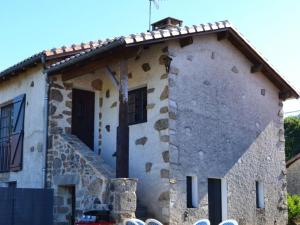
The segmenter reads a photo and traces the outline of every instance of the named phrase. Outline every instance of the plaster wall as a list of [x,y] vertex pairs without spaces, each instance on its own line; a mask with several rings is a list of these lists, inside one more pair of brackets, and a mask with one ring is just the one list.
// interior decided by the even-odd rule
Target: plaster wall
[[[177,40],[169,43],[169,55],[173,58],[169,78],[169,110],[174,116],[169,121],[170,143],[170,163],[171,171],[170,176],[172,180],[170,198],[170,224],[191,224],[200,218],[208,218],[208,178],[220,178],[226,184],[227,192],[227,210],[223,215],[223,219],[230,218],[236,219],[241,225],[268,224],[286,224],[287,220],[283,124],[282,113],[282,103],[278,96],[278,89],[261,73],[250,73],[252,64],[233,46],[227,41],[218,41],[215,35],[194,37],[193,44],[181,48]],[[199,205],[195,208],[186,208],[186,176],[198,176],[198,187]],[[264,194],[265,209],[256,209],[256,199],[255,184],[256,180],[264,183]]]
[[24,125],[24,131],[23,164],[23,170],[16,172],[12,172],[5,174],[1,174],[1,182],[17,181],[17,188],[43,188],[43,182],[44,178],[43,173],[43,169],[45,165],[44,156],[44,145],[43,141],[44,131],[44,109],[45,89],[46,85],[45,80],[45,76],[42,72],[42,67],[39,66],[28,70],[10,80],[8,80],[0,84],[0,104],[5,103],[22,94],[26,94],[25,118]]

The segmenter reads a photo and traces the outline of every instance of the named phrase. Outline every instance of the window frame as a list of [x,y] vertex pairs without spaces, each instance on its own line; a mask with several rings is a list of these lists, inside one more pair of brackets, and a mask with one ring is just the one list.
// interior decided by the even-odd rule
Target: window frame
[[[133,89],[132,89],[128,91],[128,125],[134,125],[144,123],[148,122],[147,121],[147,103],[148,99],[147,92],[147,87],[145,86],[137,88]],[[136,101],[136,96],[139,96],[140,100],[141,99],[139,103],[141,112],[140,111],[136,112],[137,108],[136,104],[134,104],[134,112],[130,112],[130,95],[134,93],[138,93],[139,94],[135,94],[135,99]],[[142,115],[142,119],[138,120],[136,120],[136,115],[137,113],[141,113]],[[135,118],[134,122],[131,122],[129,118],[130,118],[130,114],[132,114],[134,113]]]
[[[0,173],[6,173],[11,171],[10,168],[10,158],[11,152],[10,137],[12,133],[12,131],[11,130],[8,137],[1,137],[2,119],[3,108],[10,106],[12,107],[11,114],[13,114],[12,111],[13,113],[14,99],[10,100],[0,104],[0,149],[3,144],[5,141],[6,145],[4,144],[5,147],[7,145],[8,149],[9,148],[7,157],[8,157],[7,165],[6,166],[0,165]],[[3,161],[0,161],[0,163],[3,163]],[[10,116],[11,118],[11,115]],[[11,124],[11,121],[10,122]]]
[[[14,108],[13,101],[11,101],[1,104],[0,105],[0,142],[2,141],[2,137],[4,139],[4,138],[8,138],[9,139],[12,134],[12,127],[11,127],[13,124],[13,120],[12,122],[13,116],[13,110]],[[3,128],[2,125],[2,118],[3,108],[7,108],[5,107],[11,107],[10,113],[9,118],[10,116],[9,124],[10,122],[9,126],[10,127],[9,134],[7,137],[3,137],[1,135],[1,131],[2,133],[1,129]],[[7,128],[8,128],[8,127],[4,127]]]

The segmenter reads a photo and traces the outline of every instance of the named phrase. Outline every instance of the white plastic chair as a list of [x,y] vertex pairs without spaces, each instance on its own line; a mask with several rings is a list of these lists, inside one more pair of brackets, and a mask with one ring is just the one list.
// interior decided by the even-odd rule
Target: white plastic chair
[[147,224],[143,221],[139,219],[131,219],[133,220],[139,225],[145,225]]
[[220,225],[238,225],[237,221],[233,220],[229,219],[231,220],[226,220],[219,224]]
[[210,221],[207,219],[202,219],[200,220],[199,220],[192,225],[210,225]]
[[140,225],[134,220],[136,219],[126,219],[125,221],[124,219],[123,225]]
[[164,225],[162,223],[157,220],[153,219],[147,219],[145,223],[147,224],[145,225]]

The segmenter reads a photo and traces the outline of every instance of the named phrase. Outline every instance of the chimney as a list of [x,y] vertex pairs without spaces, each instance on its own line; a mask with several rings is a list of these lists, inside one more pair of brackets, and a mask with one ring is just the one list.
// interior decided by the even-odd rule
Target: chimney
[[166,17],[168,18],[165,18],[156,22],[151,24],[152,26],[152,30],[164,29],[173,28],[178,26],[180,27],[182,26],[182,22],[184,21],[180,20],[179,20],[175,18],[170,17]]

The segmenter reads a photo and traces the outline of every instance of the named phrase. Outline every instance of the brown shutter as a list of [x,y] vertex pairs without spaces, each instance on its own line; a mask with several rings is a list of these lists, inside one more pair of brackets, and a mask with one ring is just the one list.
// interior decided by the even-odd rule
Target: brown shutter
[[13,118],[12,133],[10,139],[11,156],[10,159],[10,170],[13,171],[18,171],[22,169],[23,144],[24,134],[24,127],[25,105],[25,95],[23,95],[16,97],[13,101]]

